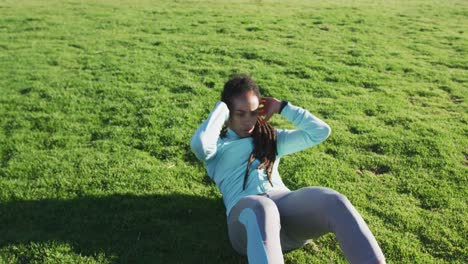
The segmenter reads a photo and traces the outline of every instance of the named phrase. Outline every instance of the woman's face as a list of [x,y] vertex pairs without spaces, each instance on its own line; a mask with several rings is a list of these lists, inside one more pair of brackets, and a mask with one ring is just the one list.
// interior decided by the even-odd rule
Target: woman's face
[[228,123],[228,127],[241,137],[246,137],[250,136],[254,129],[257,119],[258,115],[259,99],[252,90],[247,92],[233,98],[232,103],[232,108],[230,111],[230,118]]

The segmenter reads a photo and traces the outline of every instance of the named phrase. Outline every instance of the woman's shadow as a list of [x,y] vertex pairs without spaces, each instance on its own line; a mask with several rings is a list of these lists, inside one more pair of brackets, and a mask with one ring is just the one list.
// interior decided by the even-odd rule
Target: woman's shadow
[[[69,200],[48,199],[36,201],[13,200],[5,203],[0,203],[0,249],[7,249],[17,245],[28,245],[32,243],[47,244],[56,242],[69,244],[74,252],[83,256],[95,256],[103,253],[114,262],[125,263],[246,263],[246,259],[238,256],[231,248],[227,235],[225,211],[221,200],[181,194],[155,195],[134,195],[86,196]],[[28,256],[20,256],[27,261]]]

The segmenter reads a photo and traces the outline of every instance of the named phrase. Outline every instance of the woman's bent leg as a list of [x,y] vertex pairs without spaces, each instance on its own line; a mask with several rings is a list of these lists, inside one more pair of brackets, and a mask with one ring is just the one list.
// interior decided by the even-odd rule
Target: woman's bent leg
[[242,198],[232,209],[228,217],[228,230],[231,243],[234,249],[241,254],[247,255],[250,264],[265,263],[277,263],[279,264],[284,263],[281,249],[280,236],[280,219],[278,210],[274,202],[270,199],[263,196],[253,195]]
[[345,196],[331,189],[318,187],[307,187],[289,193],[285,195],[280,195],[271,197],[276,203],[281,216],[282,231],[289,237],[299,241],[317,237],[328,232],[332,232],[336,235],[345,256],[350,263],[385,263],[384,256],[372,233],[360,215]]

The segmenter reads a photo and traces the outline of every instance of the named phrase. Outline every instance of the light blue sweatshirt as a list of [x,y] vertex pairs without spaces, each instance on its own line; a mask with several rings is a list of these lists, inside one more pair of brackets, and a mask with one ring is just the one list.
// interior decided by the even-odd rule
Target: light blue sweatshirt
[[216,184],[222,193],[227,215],[235,204],[242,198],[248,195],[261,194],[280,189],[288,189],[282,181],[278,171],[278,165],[281,157],[307,148],[324,141],[331,133],[330,127],[323,121],[313,115],[306,110],[288,103],[282,110],[281,115],[290,120],[297,129],[293,130],[277,129],[277,148],[278,154],[275,161],[272,173],[272,180],[273,186],[269,183],[265,169],[257,170],[260,160],[255,160],[251,166],[245,190],[243,190],[244,177],[249,157],[253,150],[253,137],[240,138],[233,130],[228,128],[226,137],[220,138],[220,132],[223,125],[229,118],[229,109],[224,102],[219,101],[207,118],[198,128],[191,139],[191,147],[197,158],[204,162],[208,175]]

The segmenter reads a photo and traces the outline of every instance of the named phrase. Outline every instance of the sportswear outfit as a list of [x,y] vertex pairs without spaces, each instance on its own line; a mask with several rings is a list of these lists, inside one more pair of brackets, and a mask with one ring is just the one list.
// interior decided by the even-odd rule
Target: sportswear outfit
[[220,137],[220,132],[224,124],[229,118],[229,110],[226,103],[219,101],[191,138],[191,147],[197,158],[203,162],[210,178],[214,180],[222,194],[226,210],[229,238],[234,249],[241,254],[247,255],[249,263],[284,263],[282,253],[298,248],[307,243],[309,239],[331,232],[335,233],[344,254],[350,263],[375,263],[379,260],[384,260],[384,256],[373,235],[362,218],[345,196],[331,189],[319,187],[306,187],[292,192],[284,185],[278,172],[278,165],[282,156],[302,150],[322,142],[330,135],[331,129],[326,123],[313,115],[306,110],[288,103],[280,113],[298,129],[291,130],[277,129],[277,153],[272,172],[272,186],[268,180],[265,169],[257,170],[260,160],[254,160],[251,166],[245,189],[243,189],[243,183],[249,157],[253,150],[253,137],[240,138],[232,129],[227,129],[226,137]]

